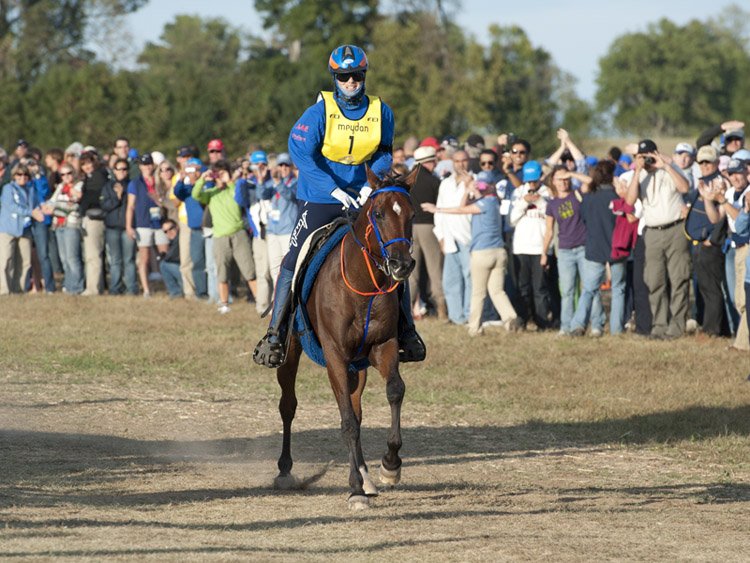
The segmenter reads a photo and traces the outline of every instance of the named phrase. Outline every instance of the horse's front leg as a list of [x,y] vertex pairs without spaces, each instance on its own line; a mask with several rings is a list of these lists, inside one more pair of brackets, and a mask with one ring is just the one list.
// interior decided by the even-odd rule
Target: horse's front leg
[[[330,382],[340,411],[342,436],[348,448],[350,470],[349,481],[350,489],[349,506],[354,509],[365,508],[369,505],[369,500],[364,490],[364,482],[363,475],[360,471],[360,466],[364,467],[360,438],[360,422],[355,411],[350,395],[350,375],[347,371],[348,362],[339,355],[326,353],[327,368]],[[357,374],[351,374],[354,378]]]
[[283,425],[282,451],[278,463],[279,473],[274,482],[274,487],[284,489],[293,488],[296,484],[296,480],[291,474],[293,463],[291,452],[291,432],[292,422],[296,413],[297,401],[295,389],[296,378],[301,352],[301,347],[299,341],[296,337],[292,337],[285,364],[277,369],[277,379],[281,389],[281,397],[279,403],[279,410]]
[[[348,377],[351,404],[361,430],[362,418],[362,397],[367,379],[367,370],[361,370],[355,373],[349,372]],[[357,466],[363,480],[363,488],[367,496],[378,496],[378,491],[376,486],[370,477],[363,453],[360,440],[358,441],[357,456]]]
[[402,444],[400,419],[402,402],[405,392],[405,385],[399,371],[398,346],[397,339],[393,338],[383,344],[373,348],[370,355],[370,361],[378,370],[386,381],[386,394],[391,410],[391,424],[387,441],[388,449],[382,459],[380,471],[380,480],[387,485],[396,485],[400,481],[400,477],[402,461],[398,454]]

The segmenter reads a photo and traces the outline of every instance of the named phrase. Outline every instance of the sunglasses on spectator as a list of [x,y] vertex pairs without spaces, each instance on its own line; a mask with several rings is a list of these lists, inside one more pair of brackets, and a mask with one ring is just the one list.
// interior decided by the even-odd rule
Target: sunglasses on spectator
[[207,151],[209,152],[207,153],[219,153],[223,152],[221,150],[211,149]]
[[170,232],[171,231],[176,229],[177,228],[173,225],[165,229],[162,229],[162,230],[165,234]]
[[62,173],[61,171],[61,176],[72,176],[73,174],[73,172],[69,171],[63,171]]
[[290,164],[286,163],[279,163],[278,166],[281,166],[290,167]]
[[15,174],[16,177],[29,177],[31,176],[27,173],[21,172]]
[[113,170],[120,172],[127,172],[128,170],[128,168],[126,167],[117,167]]
[[355,82],[359,82],[363,81],[365,76],[364,72],[353,72],[355,73],[339,74],[335,75],[337,81],[344,83],[348,82],[351,77]]
[[164,168],[160,169],[161,174],[162,173],[169,172],[174,173],[174,170],[171,168]]
[[714,161],[702,160],[704,161],[698,161],[699,166],[700,165],[707,164],[714,164]]
[[495,165],[495,162],[491,160],[486,160],[488,161],[480,161],[480,166],[491,166],[491,167]]
[[526,155],[528,151],[524,150],[512,149],[512,151],[510,151],[514,154],[519,154]]

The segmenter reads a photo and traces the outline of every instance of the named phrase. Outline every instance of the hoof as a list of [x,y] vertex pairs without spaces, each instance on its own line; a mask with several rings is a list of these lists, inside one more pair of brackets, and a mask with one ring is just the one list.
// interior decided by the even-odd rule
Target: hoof
[[348,500],[348,505],[351,510],[364,510],[370,508],[370,501],[369,497],[362,495],[351,495]]
[[400,481],[401,473],[401,469],[400,467],[394,470],[390,470],[381,465],[380,468],[379,475],[381,483],[389,486],[393,486],[397,485]]
[[290,474],[284,475],[278,475],[274,480],[274,489],[279,490],[294,490],[300,488],[300,482],[294,475]]
[[374,496],[378,496],[379,493],[377,487],[372,480],[369,475],[367,471],[364,467],[360,467],[360,473],[362,477],[363,481],[363,489],[366,496],[370,497]]

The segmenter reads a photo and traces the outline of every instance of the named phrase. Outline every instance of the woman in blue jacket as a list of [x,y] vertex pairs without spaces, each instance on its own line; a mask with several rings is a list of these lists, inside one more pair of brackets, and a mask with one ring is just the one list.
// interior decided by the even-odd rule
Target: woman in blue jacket
[[[44,221],[44,216],[35,201],[34,187],[31,181],[29,169],[23,165],[18,165],[12,170],[11,181],[3,186],[0,196],[0,295],[7,295],[11,292],[18,293],[22,292],[25,281],[31,268],[32,247],[31,236],[31,229],[33,221]],[[17,252],[20,257],[20,270],[16,267],[18,262],[16,258]]]
[[[360,207],[372,191],[366,184],[366,165],[378,176],[384,177],[391,168],[394,119],[391,108],[378,98],[365,95],[365,81],[368,63],[365,51],[353,45],[343,45],[333,50],[328,60],[328,69],[333,78],[333,92],[320,92],[318,101],[307,109],[294,126],[290,134],[288,145],[291,158],[299,170],[297,189],[298,215],[291,235],[289,251],[284,258],[276,284],[271,322],[266,335],[257,345],[253,356],[256,363],[273,368],[283,365],[286,358],[285,344],[290,306],[290,290],[297,257],[306,238],[315,230],[341,216],[343,210]],[[425,355],[424,345],[414,328],[407,294],[402,300],[403,329],[399,335],[400,361],[421,361]]]

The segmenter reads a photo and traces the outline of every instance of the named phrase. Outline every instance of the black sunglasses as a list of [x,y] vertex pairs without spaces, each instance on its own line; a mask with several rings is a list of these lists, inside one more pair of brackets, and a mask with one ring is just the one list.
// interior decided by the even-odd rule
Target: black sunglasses
[[523,154],[523,155],[527,154],[527,151],[525,150],[512,149],[511,153],[512,152],[514,154]]
[[351,78],[356,82],[360,82],[364,80],[365,76],[365,72],[355,72],[351,73],[337,73],[335,76],[337,81],[344,83],[347,82]]
[[495,165],[494,161],[480,161],[480,166],[493,166]]
[[118,167],[113,169],[116,171],[125,172],[129,171],[127,167]]

